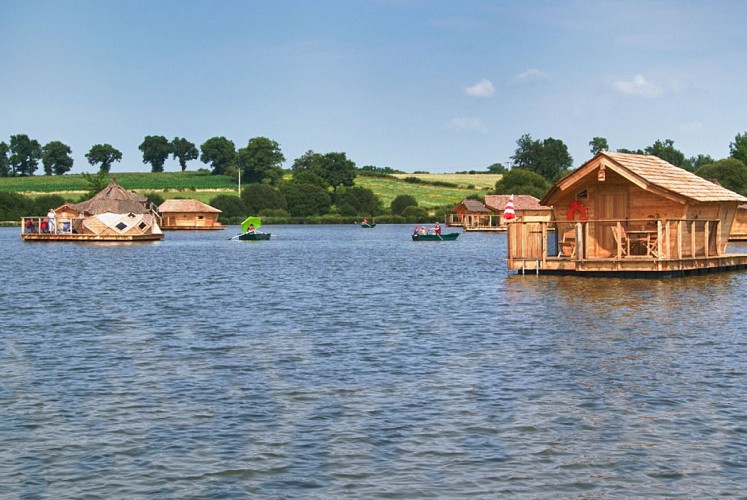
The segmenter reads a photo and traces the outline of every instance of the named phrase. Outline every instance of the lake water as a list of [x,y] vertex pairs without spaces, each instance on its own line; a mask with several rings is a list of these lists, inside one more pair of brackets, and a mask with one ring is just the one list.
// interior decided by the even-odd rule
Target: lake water
[[218,232],[168,232],[163,242],[116,245],[22,242],[17,228],[0,228],[0,268],[4,282],[0,294],[0,498],[619,498],[626,497],[709,498],[742,497],[747,486],[747,340],[744,316],[747,297],[747,271],[668,279],[607,279],[509,274],[505,262],[505,234],[464,233],[455,242],[411,242],[409,225],[379,225],[374,229],[346,226],[265,226],[274,236],[264,243],[228,240],[239,228]]

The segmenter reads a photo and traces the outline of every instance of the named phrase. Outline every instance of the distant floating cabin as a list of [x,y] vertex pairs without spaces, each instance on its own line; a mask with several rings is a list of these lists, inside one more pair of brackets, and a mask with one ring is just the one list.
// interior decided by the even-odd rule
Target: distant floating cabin
[[[451,214],[447,215],[446,223],[450,226],[461,226],[467,231],[505,231],[507,227],[507,220],[503,218],[503,213],[510,195],[485,195],[484,203],[471,199],[465,199],[454,207]],[[530,195],[514,195],[514,209],[517,220],[533,221],[542,220],[547,221],[551,220],[552,212],[551,207],[541,205],[539,199]]]
[[204,203],[198,200],[190,199],[170,199],[163,202],[158,208],[161,215],[162,223],[161,228],[164,230],[218,230],[225,229],[225,226],[218,222],[218,218],[222,211]]
[[66,203],[56,208],[47,216],[22,217],[21,222],[21,238],[27,241],[143,241],[162,240],[163,234],[159,225],[158,215],[148,204],[147,198],[123,188],[113,178],[106,187],[89,200],[79,203]]
[[548,222],[517,221],[509,224],[508,237],[508,266],[511,270],[553,274],[632,274],[677,275],[703,271],[714,271],[747,267],[747,255],[726,252],[728,241],[739,205],[745,204],[747,198],[675,166],[655,156],[602,152],[554,184],[540,204],[552,207],[552,220]]

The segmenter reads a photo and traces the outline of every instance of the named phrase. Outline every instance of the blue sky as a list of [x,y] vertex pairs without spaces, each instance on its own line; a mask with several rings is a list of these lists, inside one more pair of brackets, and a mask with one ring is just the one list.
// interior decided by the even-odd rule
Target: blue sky
[[[528,132],[535,140],[551,137],[565,141],[577,167],[591,157],[588,143],[595,135],[607,138],[611,148],[639,149],[668,138],[688,157],[706,153],[717,159],[726,157],[736,134],[747,132],[747,29],[747,1],[658,1],[316,0],[228,1],[164,0],[0,0],[0,140],[7,142],[11,135],[24,133],[44,144],[55,139],[72,146],[75,172],[94,171],[83,157],[93,144],[109,143],[123,153],[122,161],[113,165],[112,172],[150,171],[137,147],[146,135],[183,136],[198,146],[211,137],[224,136],[243,148],[252,137],[265,136],[279,142],[288,166],[308,149],[321,153],[342,151],[359,166],[374,165],[407,171],[453,172],[509,162],[519,138]],[[176,161],[168,160],[166,171],[180,170]],[[189,162],[189,170],[204,167],[200,160]]]

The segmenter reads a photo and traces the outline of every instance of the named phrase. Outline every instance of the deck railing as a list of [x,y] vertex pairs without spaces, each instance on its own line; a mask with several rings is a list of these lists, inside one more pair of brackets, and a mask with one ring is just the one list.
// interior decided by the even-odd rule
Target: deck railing
[[82,218],[56,218],[52,221],[46,217],[21,217],[21,234],[37,233],[54,234],[75,234],[79,232],[82,224]]
[[519,221],[508,224],[508,257],[510,266],[513,261],[534,261],[538,263],[553,259],[578,260],[619,260],[646,259],[655,261],[662,260],[706,258],[722,255],[726,242],[721,240],[721,220],[687,219],[654,220],[650,219],[615,219],[607,220],[528,222]]

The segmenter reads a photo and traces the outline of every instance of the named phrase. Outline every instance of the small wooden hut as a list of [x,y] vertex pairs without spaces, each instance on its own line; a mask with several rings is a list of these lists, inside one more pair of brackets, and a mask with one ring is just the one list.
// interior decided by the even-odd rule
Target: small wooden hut
[[738,206],[747,202],[746,198],[653,156],[620,153],[602,152],[554,184],[540,204],[553,207],[553,222],[515,222],[510,224],[508,235],[508,263],[509,269],[553,273],[656,273],[682,274],[694,271],[739,268],[747,265],[747,255],[727,253],[727,244]]
[[473,199],[466,199],[454,206],[450,214],[447,214],[445,222],[447,226],[461,226],[466,228],[481,225],[488,225],[495,214],[480,201]]
[[204,203],[198,200],[190,199],[170,199],[165,201],[158,207],[162,220],[161,228],[164,230],[220,230],[226,228],[218,220],[219,215],[222,211]]
[[514,220],[507,220],[503,218],[504,210],[511,195],[485,195],[485,205],[499,217],[499,226],[502,230],[506,230],[508,222],[519,221],[533,222],[538,221],[550,221],[552,218],[552,208],[541,204],[539,199],[535,198],[534,196],[521,194],[522,195],[513,195],[513,201],[515,216]]
[[141,241],[159,240],[164,237],[160,228],[157,214],[148,206],[147,198],[122,188],[113,178],[106,187],[89,200],[79,203],[66,203],[50,211],[48,216],[23,217],[21,238],[30,241]]

